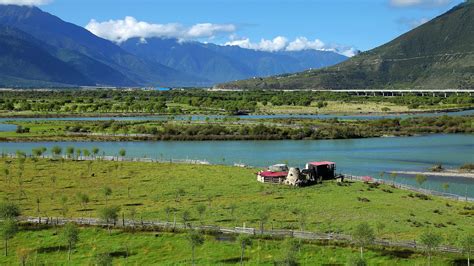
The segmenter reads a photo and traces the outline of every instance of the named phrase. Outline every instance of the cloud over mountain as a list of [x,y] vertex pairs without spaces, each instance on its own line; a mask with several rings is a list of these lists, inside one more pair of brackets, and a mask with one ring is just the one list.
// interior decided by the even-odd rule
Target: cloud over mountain
[[248,38],[238,39],[234,39],[224,44],[230,46],[238,46],[243,48],[269,52],[286,51],[318,50],[325,51],[332,51],[346,56],[351,57],[357,54],[358,50],[352,47],[343,46],[339,45],[329,45],[318,39],[312,41],[304,37],[299,37],[292,41],[289,41],[287,37],[282,36],[278,36],[271,40],[265,39],[261,39],[260,42],[253,42]]
[[132,38],[140,38],[145,44],[147,38],[159,37],[164,38],[175,38],[181,40],[189,40],[212,39],[219,37],[230,38],[224,45],[229,46],[238,46],[242,48],[268,52],[291,51],[313,50],[332,51],[350,57],[358,53],[356,48],[339,45],[329,45],[318,39],[310,40],[305,37],[299,37],[291,41],[286,36],[278,36],[272,39],[266,39],[262,38],[259,42],[253,42],[248,38],[240,38],[235,34],[238,29],[236,25],[232,24],[222,24],[200,23],[190,26],[185,26],[179,23],[156,24],[137,20],[136,18],[128,16],[123,19],[100,22],[93,19],[87,24],[85,28],[94,34],[103,38],[120,44]]
[[186,39],[212,38],[222,34],[229,34],[235,32],[237,28],[234,24],[222,24],[202,23],[187,27],[178,23],[156,24],[140,21],[133,17],[128,16],[121,20],[111,20],[103,22],[99,22],[93,19],[86,25],[86,29],[98,36],[115,42],[120,43],[132,38],[142,38],[161,37],[183,39]]
[[393,6],[398,7],[436,7],[445,5],[449,4],[453,1],[451,0],[390,0],[390,4]]
[[36,6],[48,4],[52,2],[52,0],[0,0],[0,5],[13,5]]

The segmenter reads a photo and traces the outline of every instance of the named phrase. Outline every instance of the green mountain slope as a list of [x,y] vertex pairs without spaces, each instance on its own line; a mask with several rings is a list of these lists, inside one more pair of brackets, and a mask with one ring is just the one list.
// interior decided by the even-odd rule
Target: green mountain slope
[[[110,41],[98,37],[81,27],[64,21],[57,17],[43,11],[36,7],[11,5],[0,5],[0,25],[15,28],[30,35],[43,44],[51,55],[73,67],[79,71],[90,80],[99,85],[128,86],[153,85],[171,86],[176,85],[194,85],[206,81],[187,74],[133,55],[125,51]],[[89,83],[77,83],[71,80],[68,84],[85,85]]]
[[465,89],[474,87],[474,3],[470,1],[456,7],[442,15],[384,45],[367,52],[362,53],[338,65],[320,70],[302,72],[297,74],[276,76],[264,79],[260,78],[218,85],[219,88],[234,89],[356,89],[370,88],[385,89],[402,89],[414,88],[423,89],[447,89],[452,88]]
[[63,84],[82,84],[91,85],[95,84],[72,66],[58,59],[50,54],[46,46],[31,36],[14,28],[0,26],[0,86],[15,86],[21,84],[27,85],[30,84],[38,84],[38,81],[43,81],[42,85],[50,83],[54,84],[58,83]]

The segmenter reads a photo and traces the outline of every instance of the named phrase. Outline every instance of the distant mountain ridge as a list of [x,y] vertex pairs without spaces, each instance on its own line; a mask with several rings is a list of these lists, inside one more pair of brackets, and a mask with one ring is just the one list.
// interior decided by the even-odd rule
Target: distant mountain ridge
[[192,42],[183,42],[173,39],[150,38],[144,42],[139,39],[132,39],[119,45],[96,36],[83,28],[64,21],[35,7],[10,5],[0,5],[0,34],[10,40],[0,40],[2,51],[0,51],[0,86],[59,86],[63,85],[106,86],[210,86],[216,83],[248,78],[258,76],[266,76],[301,71],[306,69],[323,67],[345,61],[347,57],[331,52],[319,51],[284,52],[271,53],[234,47]]
[[459,5],[447,12],[382,46],[360,54],[342,63],[332,67],[289,75],[283,75],[262,79],[253,79],[217,85],[218,88],[235,89],[334,89],[387,88],[404,89],[408,88],[431,89],[442,89],[451,88],[462,89],[474,87],[474,4],[472,0]]
[[178,70],[187,73],[207,79],[213,82],[220,82],[240,79],[258,76],[269,76],[284,73],[290,73],[312,68],[318,68],[336,64],[342,62],[348,58],[334,52],[310,50],[290,52],[266,52],[247,49],[235,46],[224,46],[212,44],[206,44],[198,42],[181,42],[177,39],[149,38],[144,41],[138,38],[134,38],[120,44],[123,49],[137,56],[150,59],[156,62]]

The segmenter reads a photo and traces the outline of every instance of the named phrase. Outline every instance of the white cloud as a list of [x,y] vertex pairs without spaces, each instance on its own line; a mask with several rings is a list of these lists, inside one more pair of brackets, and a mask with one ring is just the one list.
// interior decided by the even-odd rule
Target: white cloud
[[321,50],[325,48],[325,44],[320,40],[316,39],[313,41],[308,40],[306,37],[298,37],[286,47],[286,50],[291,51],[297,51],[311,49],[317,50]]
[[131,38],[141,38],[142,40],[153,37],[163,37],[185,39],[214,38],[216,35],[228,33],[232,33],[236,31],[236,26],[232,24],[219,24],[203,23],[194,25],[190,27],[186,27],[178,23],[156,24],[140,21],[131,16],[127,16],[122,20],[111,20],[103,22],[99,22],[95,20],[91,20],[86,26],[87,30],[100,37],[119,43],[123,42]]
[[213,37],[218,33],[231,33],[236,31],[237,29],[235,25],[231,24],[218,24],[204,23],[200,23],[202,24],[197,24],[188,29],[187,34],[189,37],[196,38],[201,38],[205,37],[209,38]]
[[453,1],[451,0],[390,0],[390,4],[393,6],[398,7],[436,7],[445,5],[449,4]]
[[263,39],[261,39],[259,43],[252,43],[249,38],[239,39],[235,39],[225,43],[225,45],[230,46],[238,46],[243,48],[257,50],[262,51],[273,52],[285,50],[288,45],[288,39],[282,36],[278,36],[271,40]]
[[176,38],[180,40],[199,40],[203,41],[213,39],[218,36],[229,35],[229,41],[224,45],[233,46],[238,46],[243,48],[269,52],[286,51],[317,50],[333,51],[348,56],[353,56],[358,52],[355,48],[336,45],[328,45],[318,39],[310,40],[304,37],[299,37],[290,42],[285,36],[278,36],[272,39],[262,39],[258,42],[253,42],[248,38],[240,38],[235,34],[237,27],[233,24],[222,24],[202,23],[193,25],[189,27],[184,26],[178,23],[156,24],[140,21],[130,16],[128,16],[121,20],[112,20],[101,22],[92,19],[86,26],[86,29],[98,36],[112,41],[117,43],[121,43],[131,38],[140,38],[140,43],[146,43],[147,38],[155,37]]
[[52,2],[52,0],[0,0],[0,5],[14,5],[31,6],[35,6],[48,4]]
[[331,51],[350,57],[356,55],[359,51],[353,47],[349,47],[338,45],[328,45],[318,39],[312,40],[314,41],[309,40],[305,37],[299,37],[289,43],[287,37],[279,36],[271,40],[261,39],[260,42],[254,43],[248,38],[239,39],[232,35],[231,41],[224,44],[230,46],[238,46],[243,48],[269,52],[286,51],[318,50],[325,51]]

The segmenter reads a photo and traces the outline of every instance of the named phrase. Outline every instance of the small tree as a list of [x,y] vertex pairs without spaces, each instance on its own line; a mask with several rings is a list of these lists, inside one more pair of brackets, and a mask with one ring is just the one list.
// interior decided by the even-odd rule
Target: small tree
[[64,226],[61,236],[63,240],[67,243],[68,251],[68,261],[70,261],[71,256],[71,252],[79,240],[79,231],[78,226],[72,223],[69,223]]
[[40,206],[41,200],[38,196],[36,199],[37,211],[38,215],[40,212]]
[[443,190],[447,193],[450,186],[449,183],[443,183],[442,186]]
[[376,226],[377,233],[380,235],[380,233],[381,235],[386,226],[385,225],[383,222],[377,221]]
[[298,211],[298,221],[300,225],[300,230],[304,231],[305,229],[307,219],[307,215],[305,211]]
[[374,231],[373,230],[368,223],[364,222],[356,226],[352,236],[354,241],[360,248],[360,257],[363,258],[363,248],[368,246],[368,245],[372,244],[375,239]]
[[415,179],[419,186],[422,187],[423,184],[427,181],[427,177],[426,176],[421,174],[417,174],[415,177]]
[[112,189],[109,187],[104,187],[102,190],[102,192],[105,197],[105,206],[109,205],[108,204],[108,198],[111,194],[112,196]]
[[240,235],[238,239],[238,243],[239,243],[241,249],[240,264],[243,265],[243,261],[246,247],[251,246],[252,244],[252,240],[249,236],[245,235]]
[[18,248],[16,251],[17,256],[19,260],[21,266],[26,266],[27,264],[28,259],[33,251],[32,249],[22,248]]
[[186,211],[183,211],[182,216],[183,223],[185,228],[187,228],[187,224],[188,222],[191,218],[190,216],[190,212],[188,210],[184,210]]
[[195,265],[195,248],[203,245],[205,240],[204,237],[201,232],[193,230],[188,234],[187,238],[192,250],[192,265]]
[[394,186],[395,182],[395,181],[397,177],[397,173],[393,172],[390,174],[390,178],[391,178]]
[[114,206],[110,207],[106,207],[99,210],[99,216],[103,222],[104,221],[107,225],[107,227],[110,235],[111,231],[110,227],[111,223],[115,225],[118,218],[118,214],[120,211],[120,207],[118,206]]
[[260,223],[260,232],[263,236],[264,230],[264,225],[268,220],[270,216],[270,210],[268,209],[263,209],[259,211],[258,215],[258,219]]
[[66,216],[68,212],[68,197],[66,196],[62,196],[60,200],[61,202],[61,211],[60,211],[63,217],[67,217]]
[[112,256],[108,253],[99,253],[101,254],[96,254],[94,257],[95,261],[94,265],[101,266],[112,266],[113,264],[113,260]]
[[88,206],[87,205],[90,201],[90,199],[88,195],[84,193],[79,193],[78,192],[77,197],[83,209],[84,209]]
[[88,149],[84,149],[83,151],[83,155],[86,157],[89,157],[90,155],[90,151]]
[[53,157],[58,157],[60,156],[62,152],[62,148],[58,146],[53,146],[51,150]]
[[21,215],[20,209],[19,208],[16,204],[9,202],[1,202],[0,205],[0,219],[15,219],[19,216]]
[[283,259],[284,265],[289,265],[293,266],[294,265],[298,265],[298,263],[295,255],[301,247],[301,243],[297,240],[293,238],[287,238],[283,243],[284,252],[283,255]]
[[7,219],[0,223],[0,236],[3,238],[5,247],[5,256],[8,256],[8,241],[14,237],[17,234],[18,230],[18,226],[16,220],[15,220],[11,218],[7,218]]
[[433,252],[437,249],[442,242],[443,240],[442,236],[431,231],[427,231],[420,236],[420,242],[424,245],[425,251],[428,254],[429,262],[428,264],[431,265],[431,260]]
[[202,217],[206,210],[206,206],[202,204],[199,204],[196,208],[197,211],[199,215],[200,222],[203,223],[202,218]]
[[75,147],[70,146],[66,148],[66,154],[68,158],[72,158],[74,154],[75,149],[73,148]]
[[119,154],[122,159],[126,156],[126,150],[122,148],[121,150],[120,148]]
[[43,154],[43,149],[41,148],[33,148],[32,151],[32,155],[37,158],[42,156]]
[[234,216],[236,208],[237,208],[237,205],[233,203],[229,205],[228,209],[230,210],[230,214],[232,218],[232,219],[235,223],[235,216]]
[[474,248],[474,235],[472,234],[468,234],[461,238],[459,242],[459,246],[464,254],[466,254],[467,258],[467,265],[470,266],[470,258]]
[[170,222],[170,215],[173,210],[173,208],[169,206],[166,206],[165,209],[164,208],[167,218],[167,222]]
[[94,147],[92,148],[92,152],[95,158],[96,156],[97,158],[98,152],[99,154],[100,149],[96,147]]
[[79,158],[80,158],[82,154],[82,150],[80,149],[76,149],[76,159],[79,160]]

